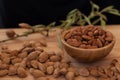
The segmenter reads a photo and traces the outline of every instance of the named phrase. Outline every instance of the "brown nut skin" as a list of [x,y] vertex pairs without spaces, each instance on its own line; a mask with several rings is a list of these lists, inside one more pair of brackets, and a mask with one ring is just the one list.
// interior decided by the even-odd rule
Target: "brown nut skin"
[[8,70],[0,70],[0,77],[6,76],[8,74]]
[[70,32],[69,32],[65,35],[65,39],[67,39],[71,37],[72,33]]
[[45,77],[45,75],[41,70],[33,69],[31,67],[30,72],[35,78],[44,77]]
[[0,64],[0,70],[7,69],[9,68],[9,65],[7,64]]
[[17,67],[15,66],[10,66],[9,69],[8,75],[12,76],[17,74]]
[[38,69],[45,73],[46,72],[46,68],[47,68],[46,64],[38,63]]
[[37,58],[39,54],[35,52],[31,52],[27,57],[28,60],[33,60]]
[[12,63],[13,64],[22,62],[22,58],[15,58],[11,61]]
[[59,65],[60,69],[65,68],[69,68],[70,65],[67,63],[60,63],[60,67]]
[[90,74],[87,68],[81,68],[79,72],[80,75],[86,77],[90,75]]
[[97,45],[100,49],[103,45],[100,39],[97,39]]
[[91,40],[91,37],[86,35],[82,35],[82,38],[86,40]]
[[19,52],[18,50],[13,50],[10,52],[10,56],[17,56]]
[[53,74],[54,71],[54,67],[53,66],[49,66],[48,68],[47,66],[47,72],[46,70],[47,74],[51,75],[52,74]]
[[59,77],[60,75],[60,69],[59,68],[55,68],[53,75],[55,78]]
[[7,37],[10,38],[14,38],[14,37],[16,33],[15,34],[14,30],[7,30],[6,33]]
[[54,55],[50,57],[50,61],[55,62],[62,60],[61,59],[61,57],[56,55]]
[[31,61],[30,62],[31,66],[36,69],[38,68],[38,61],[37,60],[33,60]]
[[65,75],[67,73],[67,69],[66,68],[62,68],[60,71],[60,74]]
[[70,45],[76,47],[78,47],[81,43],[75,39],[67,39],[67,41],[66,42]]
[[[90,49],[99,48],[103,47],[111,43],[112,42],[114,37],[113,36],[109,31],[106,31],[99,27],[91,26],[85,26],[87,27],[82,27],[79,31],[79,27],[70,29],[71,30],[66,31],[66,32],[63,37],[65,38],[63,39],[67,42],[66,43],[74,47],[82,48],[86,49]],[[97,47],[92,47],[95,46]]]
[[53,66],[54,64],[54,62],[51,62],[49,61],[45,63],[47,66]]
[[19,54],[18,53],[18,57],[22,58],[26,58],[28,54],[27,53],[25,50],[24,52],[23,52]]
[[75,76],[79,76],[79,70],[77,68],[73,67],[69,67],[67,70],[67,71],[71,72],[75,72],[74,73]]
[[96,67],[89,67],[90,73],[90,75],[97,77],[99,76],[98,68]]
[[59,62],[54,62],[54,66],[53,64],[54,68],[60,68],[61,63]]
[[20,67],[23,67],[24,69],[27,68],[27,64],[25,63],[27,63],[27,59],[25,57],[21,63],[20,62]]
[[74,80],[74,76],[75,77],[73,72],[67,72],[67,74],[65,76],[67,80]]
[[39,62],[43,62],[42,63],[47,61],[49,56],[47,52],[44,52],[40,54],[39,57]]
[[6,58],[3,58],[2,62],[3,60],[3,63],[8,64],[10,63],[10,58],[8,57],[4,57]]
[[27,73],[25,69],[22,67],[18,67],[17,71],[17,75],[21,78],[23,78],[27,77]]

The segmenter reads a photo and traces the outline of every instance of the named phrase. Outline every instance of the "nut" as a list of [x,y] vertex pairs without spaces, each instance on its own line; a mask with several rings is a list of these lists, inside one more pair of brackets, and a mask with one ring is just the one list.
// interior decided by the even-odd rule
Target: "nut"
[[12,50],[10,53],[11,56],[17,56],[18,54],[18,50]]
[[56,55],[54,55],[50,57],[50,61],[55,62],[62,60],[61,59],[61,57]]
[[46,62],[48,58],[48,53],[46,52],[44,52],[40,54],[39,57],[39,61],[42,62]]
[[48,68],[47,66],[47,74],[49,74],[49,75],[53,74],[54,69],[53,66],[49,66]]
[[66,39],[70,38],[72,33],[70,32],[69,32],[65,35],[65,39]]
[[39,54],[35,52],[31,52],[27,57],[28,60],[33,60],[37,58]]
[[67,72],[67,74],[65,76],[67,80],[74,80],[74,76],[75,77],[73,72]]
[[9,68],[9,70],[8,75],[12,76],[17,74],[17,67],[16,66],[12,66],[12,64]]
[[18,53],[18,57],[23,58],[27,57],[28,53],[27,55],[27,52],[23,51],[25,52],[23,52],[19,54]]
[[57,67],[54,71],[53,76],[57,78],[58,77],[60,76],[60,71],[59,73],[60,69],[58,68]]
[[110,32],[106,31],[105,32],[102,28],[98,27],[90,26],[86,26],[88,27],[84,27],[80,28],[82,27],[72,28],[72,29],[68,31],[64,37],[64,39],[68,44],[72,46],[77,47],[88,49],[100,48],[105,46],[109,44],[113,41],[113,36]]
[[91,37],[86,35],[82,35],[82,38],[86,40],[91,40]]
[[4,64],[0,64],[0,70],[7,69],[10,67],[8,66],[10,65],[6,64],[2,63]]
[[10,63],[10,58],[8,57],[4,57],[6,58],[3,58],[2,62],[3,60],[3,63],[8,64]]
[[79,72],[80,75],[85,77],[89,76],[89,72],[87,68],[81,68]]
[[16,58],[11,61],[12,63],[13,64],[22,62],[22,59],[20,58]]
[[10,38],[14,38],[14,37],[16,33],[12,30],[7,30],[6,33],[7,37]]
[[36,78],[43,77],[45,77],[45,75],[42,71],[35,69],[30,69],[30,73]]
[[41,71],[45,73],[46,71],[47,66],[45,64],[39,63],[38,62],[38,67]]
[[0,70],[0,77],[6,76],[8,74],[8,70]]
[[38,61],[37,60],[34,60],[30,61],[31,66],[36,69],[37,67],[38,69]]
[[67,73],[67,69],[66,68],[62,68],[60,71],[60,74],[65,75]]
[[17,71],[17,75],[21,78],[23,78],[27,77],[27,73],[25,69],[22,67],[18,67]]

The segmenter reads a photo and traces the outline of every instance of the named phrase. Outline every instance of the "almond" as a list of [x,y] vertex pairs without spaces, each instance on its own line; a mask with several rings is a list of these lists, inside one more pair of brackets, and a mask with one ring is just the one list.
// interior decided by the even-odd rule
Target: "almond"
[[101,48],[103,45],[101,41],[99,40],[101,39],[97,39],[97,41],[96,41],[99,48]]
[[51,75],[52,74],[53,74],[54,71],[54,67],[53,66],[49,66],[48,68],[47,66],[47,72],[46,70],[47,74]]
[[67,74],[65,76],[67,80],[74,80],[74,76],[75,77],[73,72],[67,72]]
[[36,78],[43,77],[45,77],[45,75],[42,71],[35,69],[30,69],[30,73]]
[[82,38],[86,40],[91,40],[91,37],[86,35],[82,35]]
[[49,56],[47,52],[44,52],[40,54],[39,57],[39,61],[42,62],[46,62]]
[[71,37],[72,33],[70,32],[68,32],[65,36],[64,38],[67,39]]
[[8,74],[8,70],[0,70],[0,77],[6,76]]
[[27,73],[25,69],[21,67],[20,66],[17,70],[17,74],[20,78],[24,78],[27,77]]

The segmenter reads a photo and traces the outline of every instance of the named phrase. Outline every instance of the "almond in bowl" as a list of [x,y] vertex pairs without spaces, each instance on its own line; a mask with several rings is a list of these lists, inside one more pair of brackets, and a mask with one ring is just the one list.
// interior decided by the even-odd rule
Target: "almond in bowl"
[[61,40],[64,48],[67,53],[72,57],[77,60],[81,62],[91,62],[99,60],[103,58],[108,55],[111,51],[115,43],[115,38],[113,34],[111,32],[103,30],[101,27],[89,26],[86,26],[82,27],[75,27],[70,29],[63,32],[62,32],[61,36]]

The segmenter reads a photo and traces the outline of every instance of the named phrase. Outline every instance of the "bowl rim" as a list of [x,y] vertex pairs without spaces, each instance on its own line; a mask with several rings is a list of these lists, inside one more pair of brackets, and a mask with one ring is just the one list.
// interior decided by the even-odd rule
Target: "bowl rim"
[[[115,36],[109,31],[107,32],[110,32],[111,33],[113,37],[113,41],[109,44],[105,46],[100,48],[90,49],[79,48],[72,46],[68,44],[67,43],[64,39],[65,34],[69,32],[70,30],[71,29],[67,30],[66,30],[62,32],[60,38],[61,36],[61,40],[63,44],[76,50],[80,50],[93,51],[103,50],[104,49],[111,46],[111,45],[115,44],[116,40],[115,41]],[[106,31],[108,30],[104,30]]]

